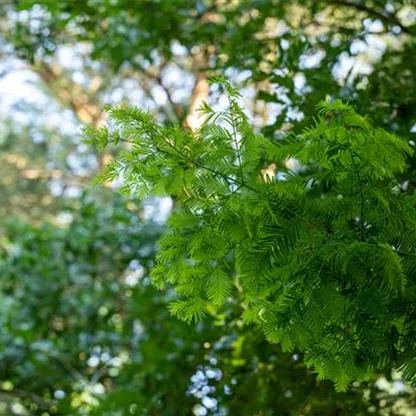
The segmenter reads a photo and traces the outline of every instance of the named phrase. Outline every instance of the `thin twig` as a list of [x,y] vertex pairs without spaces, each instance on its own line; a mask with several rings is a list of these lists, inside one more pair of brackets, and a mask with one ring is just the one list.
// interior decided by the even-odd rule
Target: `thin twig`
[[242,161],[239,144],[238,141],[237,136],[236,121],[234,116],[233,109],[236,105],[235,101],[231,98],[229,94],[228,93],[228,98],[230,110],[230,114],[232,123],[232,128],[233,132],[232,133],[236,149],[237,157],[237,159],[239,166],[241,178],[243,184],[245,183],[244,178]]

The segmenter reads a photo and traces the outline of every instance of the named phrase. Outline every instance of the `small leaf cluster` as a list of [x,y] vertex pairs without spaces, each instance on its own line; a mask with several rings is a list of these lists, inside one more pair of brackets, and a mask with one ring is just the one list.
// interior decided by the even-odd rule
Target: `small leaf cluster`
[[[102,180],[122,180],[122,191],[140,198],[156,195],[172,196],[176,206],[168,222],[169,231],[159,242],[160,250],[151,276],[159,288],[171,283],[181,298],[170,305],[171,312],[187,322],[197,321],[214,308],[223,307],[238,293],[243,298],[242,313],[243,322],[257,324],[270,342],[280,344],[285,351],[300,350],[304,352],[305,362],[317,372],[319,379],[333,379],[338,390],[345,390],[352,380],[366,380],[376,372],[398,367],[407,380],[416,381],[416,290],[416,197],[404,191],[399,179],[412,153],[411,147],[399,137],[373,125],[371,120],[356,113],[351,106],[338,100],[319,103],[314,124],[296,136],[290,134],[275,140],[267,140],[256,133],[238,102],[239,92],[223,78],[214,78],[213,82],[220,82],[229,100],[228,111],[214,111],[206,102],[201,106],[202,126],[195,133],[178,126],[157,124],[151,115],[136,108],[109,108],[112,129],[88,130],[86,140],[101,147],[111,143],[127,142],[120,156],[101,173]],[[275,162],[279,173],[275,178],[262,174],[262,169]],[[295,158],[301,166],[294,171],[286,167],[285,160]]]

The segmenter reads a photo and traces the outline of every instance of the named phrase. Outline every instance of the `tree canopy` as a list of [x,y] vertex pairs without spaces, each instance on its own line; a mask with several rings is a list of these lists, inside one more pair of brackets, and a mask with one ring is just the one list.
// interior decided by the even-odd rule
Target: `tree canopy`
[[[0,88],[5,89],[0,100],[0,231],[0,321],[0,415],[189,415],[350,415],[412,415],[415,411],[416,348],[415,325],[415,137],[416,9],[412,0],[229,0],[61,0],[14,0],[0,4]],[[90,185],[97,172],[99,185]]]

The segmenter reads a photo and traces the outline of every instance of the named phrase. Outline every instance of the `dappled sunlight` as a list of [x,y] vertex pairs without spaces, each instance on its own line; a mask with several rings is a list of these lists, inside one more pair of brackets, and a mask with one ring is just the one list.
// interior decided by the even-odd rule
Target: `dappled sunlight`
[[416,5],[407,0],[261,0],[157,0],[0,0],[0,416],[110,416],[139,415],[250,416],[415,415],[416,285],[416,164],[414,154],[416,139]]

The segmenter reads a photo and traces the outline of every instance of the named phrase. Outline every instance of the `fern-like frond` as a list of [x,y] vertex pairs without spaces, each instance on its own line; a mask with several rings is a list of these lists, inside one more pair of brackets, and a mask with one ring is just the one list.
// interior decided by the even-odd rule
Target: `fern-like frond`
[[[215,76],[210,81],[220,83],[229,103],[228,110],[216,112],[206,102],[201,105],[200,112],[204,118],[201,128],[194,132],[175,126],[158,124],[151,115],[137,108],[109,107],[109,127],[85,130],[85,141],[100,148],[119,144],[124,149],[116,160],[110,163],[99,177],[101,181],[121,180],[121,191],[142,199],[158,194],[175,198],[175,209],[167,224],[169,231],[159,242],[160,249],[151,277],[157,286],[173,285],[180,298],[170,305],[173,314],[188,322],[198,321],[214,308],[227,308],[224,304],[235,296],[234,288],[238,288],[244,323],[258,325],[270,342],[280,343],[285,350],[301,349],[308,365],[314,368],[319,378],[333,380],[338,390],[345,390],[352,380],[365,380],[373,370],[397,365],[408,380],[416,380],[416,320],[414,313],[416,295],[416,197],[400,191],[400,176],[414,152],[408,143],[395,135],[377,127],[366,117],[358,114],[350,105],[339,100],[318,104],[316,121],[299,135],[289,134],[271,141],[255,133],[239,102],[239,91],[223,77]],[[278,174],[264,177],[261,170],[273,164],[277,167]],[[286,162],[290,157],[297,160],[299,169],[289,169]]]

